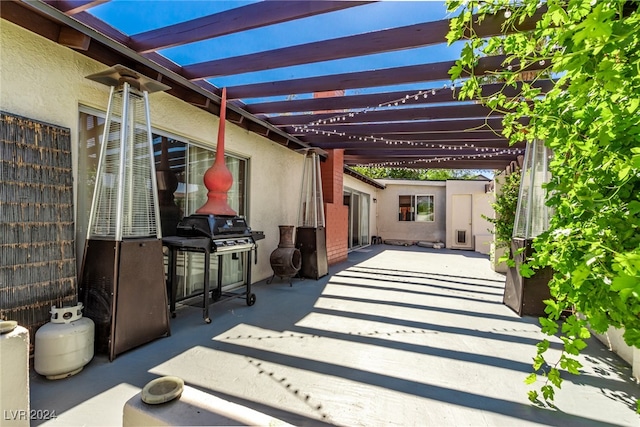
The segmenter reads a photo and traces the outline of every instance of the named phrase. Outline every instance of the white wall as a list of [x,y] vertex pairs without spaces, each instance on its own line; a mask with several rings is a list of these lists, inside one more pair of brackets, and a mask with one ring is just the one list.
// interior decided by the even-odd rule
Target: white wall
[[[84,105],[105,111],[108,101],[109,87],[89,80],[84,76],[105,70],[106,66],[67,48],[25,30],[3,19],[0,35],[0,110],[71,129],[74,178],[77,182],[79,106]],[[277,246],[279,238],[278,225],[296,223],[299,198],[299,184],[302,174],[303,156],[228,122],[226,126],[226,151],[249,159],[248,202],[248,221],[253,230],[264,230],[266,238],[258,242],[259,246],[258,265],[253,265],[253,279],[258,280],[268,277],[272,274],[268,256]],[[208,146],[214,146],[217,138],[218,118],[166,93],[150,94],[151,126]]]
[[[432,242],[445,240],[446,208],[445,181],[382,180],[377,181],[387,186],[384,190],[380,190],[377,204],[378,212],[378,234],[384,239],[391,239]],[[398,221],[399,195],[434,195],[435,222],[428,222]]]
[[[505,261],[501,262],[497,261],[505,254],[506,247],[496,247],[496,242],[495,235],[492,235],[492,244],[493,252],[491,255],[491,267],[497,272],[506,273],[508,269]],[[490,204],[495,203],[496,197],[502,193],[502,188],[504,184],[505,177],[504,173],[494,176],[493,182],[494,186],[493,191],[490,195],[489,202]],[[495,211],[491,210],[491,219],[496,217]],[[494,228],[493,224],[490,223],[492,231]]]
[[640,349],[638,348],[629,346],[623,339],[624,330],[619,328],[609,327],[608,331],[603,334],[598,334],[592,331],[594,335],[610,349],[631,365],[633,377],[640,383]]
[[[492,206],[491,208],[492,198],[492,193],[484,193],[484,184],[481,193],[475,193],[473,196],[473,233],[475,241],[475,251],[485,254],[489,254],[491,249],[491,244],[493,241],[493,235],[491,232],[493,225],[482,216],[485,216],[491,218],[494,213]],[[485,185],[490,183],[484,182]]]

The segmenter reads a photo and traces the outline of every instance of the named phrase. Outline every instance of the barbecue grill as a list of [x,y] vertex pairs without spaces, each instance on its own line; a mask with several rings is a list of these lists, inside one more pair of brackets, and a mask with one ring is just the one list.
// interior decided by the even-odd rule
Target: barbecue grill
[[[226,216],[207,214],[194,214],[181,220],[177,227],[177,235],[163,238],[163,244],[170,249],[169,258],[169,274],[167,286],[170,299],[170,312],[175,318],[175,309],[177,289],[177,269],[176,265],[178,252],[199,252],[204,253],[204,265],[203,318],[207,324],[211,321],[208,310],[210,295],[209,276],[210,258],[212,254],[217,257],[217,285],[212,294],[213,301],[217,301],[224,297],[245,297],[247,305],[252,306],[256,300],[256,296],[251,291],[251,270],[252,252],[256,253],[255,261],[257,261],[257,246],[256,241],[264,238],[264,233],[251,230],[245,219],[239,216]],[[222,257],[228,254],[235,256],[245,256],[244,269],[244,283],[230,287],[222,287],[223,269]],[[235,291],[245,286],[245,292]]]

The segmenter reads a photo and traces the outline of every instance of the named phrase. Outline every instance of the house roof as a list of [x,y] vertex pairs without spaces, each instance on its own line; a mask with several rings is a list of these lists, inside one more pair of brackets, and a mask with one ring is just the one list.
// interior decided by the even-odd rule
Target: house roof
[[[323,149],[344,149],[345,164],[419,168],[502,169],[523,154],[524,142],[511,146],[501,134],[501,116],[472,101],[458,101],[457,87],[450,82],[448,72],[460,52],[445,42],[449,24],[442,5],[436,6],[431,2],[309,1],[195,2],[197,15],[190,17],[181,17],[187,2],[171,1],[156,3],[168,10],[161,26],[143,22],[148,10],[123,9],[128,2],[101,0],[2,2],[1,17],[110,66],[121,64],[170,86],[170,94],[218,116],[221,86],[227,87],[228,100],[227,120],[292,149],[315,147]],[[369,31],[358,29],[382,5],[413,22]],[[506,66],[506,58],[498,56],[482,59],[475,70],[477,74],[488,73]],[[502,17],[486,18],[476,29],[480,35],[500,34]],[[508,96],[518,96],[518,89],[494,83],[483,86],[484,95],[502,91]],[[261,47],[255,31],[269,29],[269,37],[279,40],[277,47]],[[410,14],[401,12],[408,2],[424,9],[424,14]],[[519,29],[532,29],[542,10],[520,25]],[[299,34],[312,34],[315,38],[309,41],[292,33],[291,28],[305,29]],[[116,19],[119,9],[132,15],[127,19]],[[245,42],[223,43],[232,35]],[[545,91],[552,84],[540,80],[537,84]],[[151,2],[138,2],[138,9],[147,9]],[[337,34],[328,23],[334,23],[344,34]],[[343,24],[349,16],[359,18],[349,23]]]

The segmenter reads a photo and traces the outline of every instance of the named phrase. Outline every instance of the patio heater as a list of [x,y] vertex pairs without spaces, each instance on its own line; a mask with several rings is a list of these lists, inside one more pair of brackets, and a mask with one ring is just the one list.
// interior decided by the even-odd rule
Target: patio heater
[[170,89],[166,85],[159,83],[121,65],[117,65],[104,71],[86,77],[111,87],[90,214],[80,281],[80,297],[84,304],[86,317],[92,318],[96,326],[96,352],[108,354],[110,361],[123,352],[170,333],[162,247],[155,161],[150,123],[148,93]]
[[305,155],[304,159],[302,183],[296,235],[296,248],[300,251],[302,260],[300,274],[304,277],[318,279],[328,274],[328,264],[326,242],[326,235],[320,162],[320,158],[316,149],[311,148],[302,150]]
[[531,246],[533,239],[548,229],[551,212],[546,203],[547,197],[546,190],[542,185],[550,181],[550,173],[547,166],[552,156],[552,151],[545,146],[542,140],[534,140],[527,144],[521,178],[513,235],[511,245],[511,252],[515,262],[515,266],[508,269],[503,300],[506,305],[520,315],[532,315],[537,316],[544,315],[545,305],[543,301],[550,298],[549,289],[547,285],[553,273],[550,268],[539,270],[532,277],[526,278],[519,274],[520,267],[534,252]]

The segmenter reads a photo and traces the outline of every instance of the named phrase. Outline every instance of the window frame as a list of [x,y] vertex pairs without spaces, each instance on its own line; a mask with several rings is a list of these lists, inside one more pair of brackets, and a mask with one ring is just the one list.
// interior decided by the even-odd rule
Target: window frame
[[[435,203],[436,201],[435,194],[398,194],[398,222],[413,222],[432,223],[436,221],[436,214]],[[418,212],[418,207],[420,202],[420,198],[431,198],[431,206],[430,219],[419,219]]]

